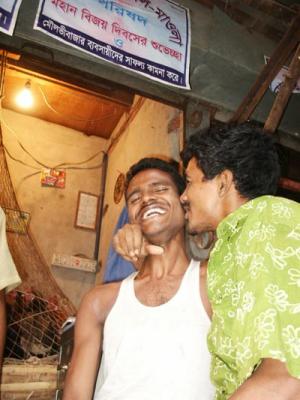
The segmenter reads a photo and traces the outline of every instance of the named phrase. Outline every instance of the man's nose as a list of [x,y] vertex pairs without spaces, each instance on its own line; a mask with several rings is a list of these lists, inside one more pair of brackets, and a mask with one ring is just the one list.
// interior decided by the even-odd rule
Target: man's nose
[[183,204],[187,202],[186,190],[186,188],[182,194],[181,194],[180,198],[180,202]]
[[153,191],[146,191],[142,193],[142,202],[144,203],[148,203],[154,200],[155,198],[154,193],[153,195]]

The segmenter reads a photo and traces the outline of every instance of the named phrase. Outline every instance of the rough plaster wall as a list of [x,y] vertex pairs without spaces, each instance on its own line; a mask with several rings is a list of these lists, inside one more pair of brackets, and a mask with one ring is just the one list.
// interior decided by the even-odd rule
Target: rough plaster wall
[[[147,99],[133,121],[129,125],[118,143],[109,156],[106,186],[105,191],[105,199],[104,204],[109,204],[108,209],[102,221],[102,229],[100,241],[100,253],[99,258],[103,267],[97,277],[97,282],[101,281],[103,277],[105,263],[114,228],[124,204],[124,198],[119,204],[115,204],[113,199],[114,187],[117,178],[120,172],[126,173],[129,167],[140,159],[146,156],[162,155],[174,158],[179,160],[179,140],[181,128],[177,131],[168,134],[168,123],[179,111],[172,107]],[[124,122],[120,121],[119,126]],[[117,126],[116,131],[119,131]]]
[[[101,177],[101,169],[79,170],[66,170],[66,186],[64,190],[40,186],[40,173],[23,181],[26,176],[35,172],[35,170],[14,161],[7,157],[9,170],[20,208],[31,214],[30,228],[37,243],[49,267],[54,253],[66,254],[70,255],[81,254],[93,259],[95,240],[95,232],[88,231],[74,228],[74,224],[77,202],[78,190],[99,194]],[[40,168],[18,145],[16,136],[26,149],[40,161],[47,165],[52,166],[65,162],[70,163],[85,160],[97,152],[105,148],[107,142],[103,139],[91,136],[87,137],[83,133],[7,110],[2,110],[3,118],[2,127],[4,144],[13,156],[28,164]],[[74,305],[78,306],[81,296],[95,283],[95,274],[86,272],[56,267],[50,267],[58,283]],[[101,153],[96,159],[82,166],[89,166],[100,164],[102,157]],[[10,131],[8,127],[14,131],[16,135]]]

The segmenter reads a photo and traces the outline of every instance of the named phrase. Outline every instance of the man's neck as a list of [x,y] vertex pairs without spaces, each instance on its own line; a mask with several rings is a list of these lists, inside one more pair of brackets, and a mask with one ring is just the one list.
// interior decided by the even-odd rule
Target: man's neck
[[183,277],[189,265],[189,261],[185,251],[184,240],[183,234],[182,235],[164,244],[164,253],[161,255],[152,255],[147,257],[141,270],[135,280],[134,286],[136,298],[144,305],[153,307],[161,305],[169,301],[177,292]]
[[159,255],[149,255],[146,259],[142,268],[139,275],[141,277],[147,276],[153,279],[162,279],[168,276],[173,275],[182,275],[185,271],[189,264],[189,260],[185,250],[184,234],[179,233],[169,241],[163,245],[164,250],[163,254]]
[[227,196],[226,200],[224,204],[224,212],[223,219],[235,211],[239,208],[244,204],[249,201],[249,199],[240,195],[240,194],[235,190],[230,193]]

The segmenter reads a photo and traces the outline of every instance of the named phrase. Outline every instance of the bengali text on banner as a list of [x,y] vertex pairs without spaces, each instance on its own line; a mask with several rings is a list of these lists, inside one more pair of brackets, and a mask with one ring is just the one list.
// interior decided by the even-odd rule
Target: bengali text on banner
[[177,4],[167,0],[118,0],[114,1],[104,0],[40,0],[34,28],[70,45],[100,58],[144,75],[150,78],[164,83],[182,88],[189,89],[190,40],[190,25],[189,10]]

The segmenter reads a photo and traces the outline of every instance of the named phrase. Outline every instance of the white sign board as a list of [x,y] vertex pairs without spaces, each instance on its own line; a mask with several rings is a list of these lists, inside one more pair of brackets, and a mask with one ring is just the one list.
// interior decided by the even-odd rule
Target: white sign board
[[40,0],[34,28],[43,32],[63,42],[95,56],[153,79],[174,86],[189,89],[190,39],[190,25],[189,10],[171,1],[165,0],[72,0],[68,1],[60,0]]
[[22,0],[0,0],[0,31],[7,34],[11,36],[13,33],[20,5]]

